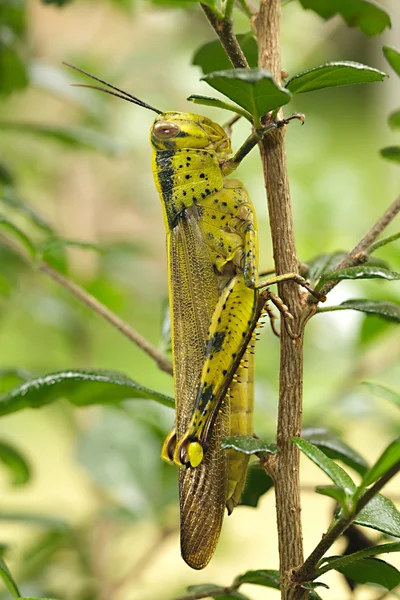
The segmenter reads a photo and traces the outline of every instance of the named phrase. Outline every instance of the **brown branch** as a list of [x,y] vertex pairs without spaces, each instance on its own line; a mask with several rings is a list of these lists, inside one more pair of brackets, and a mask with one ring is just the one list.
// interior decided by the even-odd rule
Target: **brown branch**
[[[301,430],[303,358],[301,341],[294,343],[284,329],[281,340],[281,359],[279,408],[277,441],[281,451],[275,461],[269,462],[268,467],[274,479],[276,499],[282,592],[282,599],[287,600],[292,597],[293,591],[289,589],[291,581],[289,575],[292,569],[303,562],[302,535],[300,511],[299,464],[299,450],[290,442],[291,437],[299,435]],[[291,204],[284,146],[284,131],[280,130],[273,134],[265,137],[260,146],[267,192],[276,274],[296,272],[298,268],[294,237]],[[271,70],[276,80],[280,81],[280,0],[261,0],[259,14],[256,20],[259,48],[259,66]],[[204,11],[227,53],[234,67],[247,67],[247,63],[233,33],[231,23],[226,23],[207,7],[203,6]],[[295,286],[288,284],[280,284],[279,292],[285,304],[289,306],[294,317],[299,317],[301,312],[300,292]]]
[[[354,248],[349,253],[334,269],[335,270],[355,266],[364,262],[367,258],[366,253],[367,255],[369,249],[378,237],[395,217],[400,211],[400,195],[389,207],[373,226],[362,238]],[[339,282],[337,281],[329,281],[321,288],[321,293],[325,295],[333,289]],[[309,305],[315,303],[315,298],[310,296],[308,300]]]
[[348,516],[340,518],[331,530],[326,533],[313,551],[301,567],[293,572],[293,580],[298,583],[302,583],[312,580],[316,575],[316,567],[319,561],[333,544],[351,524],[356,517],[372,498],[376,496],[381,489],[385,486],[387,482],[395,476],[400,470],[400,461],[399,461],[380,478],[374,485],[367,489],[363,495],[361,496],[352,512]]
[[161,370],[172,375],[172,366],[170,362],[158,349],[151,344],[142,336],[97,299],[84,289],[54,269],[46,261],[41,261],[35,266],[21,248],[6,236],[0,234],[1,241],[31,266],[36,268],[61,286],[109,323],[153,359]]
[[232,21],[229,19],[225,19],[220,16],[207,5],[201,4],[201,6],[210,24],[216,33],[222,45],[234,68],[248,68],[248,64],[245,56],[241,48],[233,31]]
[[[299,319],[302,309],[299,289],[294,284],[282,283],[278,288],[280,296],[294,317],[294,327],[300,335],[299,341],[294,342],[283,327],[281,331],[280,377],[277,441],[280,450],[271,473],[274,479],[277,517],[282,600],[293,599],[298,591],[293,586],[290,575],[292,570],[303,562],[303,555],[299,475],[299,452],[291,441],[291,437],[299,435],[301,428],[303,369],[302,332],[300,328]],[[268,203],[271,232],[276,273],[297,272],[298,264],[296,253],[289,185],[284,144],[284,127],[265,137],[260,145]],[[259,13],[256,19],[259,49],[259,66],[270,70],[278,83],[281,75],[280,52],[280,0],[261,0]],[[304,595],[304,589],[298,592]]]

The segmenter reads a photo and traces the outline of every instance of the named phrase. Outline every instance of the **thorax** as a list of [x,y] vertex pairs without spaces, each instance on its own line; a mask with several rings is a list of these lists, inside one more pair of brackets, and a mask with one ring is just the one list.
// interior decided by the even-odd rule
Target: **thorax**
[[162,201],[164,217],[167,229],[171,229],[175,226],[178,216],[184,209],[200,202],[223,187],[223,179],[219,163],[215,152],[197,149],[173,149],[169,150],[157,150],[153,152],[153,174],[157,190]]

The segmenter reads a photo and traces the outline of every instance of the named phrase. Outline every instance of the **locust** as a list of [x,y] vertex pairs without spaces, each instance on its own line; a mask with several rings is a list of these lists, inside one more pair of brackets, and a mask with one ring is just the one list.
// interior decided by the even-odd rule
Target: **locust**
[[174,427],[165,440],[162,450],[162,458],[179,466],[180,528],[182,558],[193,569],[202,569],[208,564],[217,546],[225,510],[230,514],[239,502],[245,485],[249,457],[237,451],[221,449],[221,439],[235,435],[253,435],[254,371],[254,333],[261,317],[268,308],[267,301],[271,300],[285,316],[289,317],[288,309],[269,291],[269,285],[290,279],[309,289],[307,282],[294,272],[266,279],[258,275],[258,231],[255,211],[246,189],[240,181],[229,176],[268,130],[280,125],[274,122],[262,132],[253,132],[233,157],[229,132],[207,117],[191,113],[162,111],[99,78],[67,64],[102,84],[108,89],[95,85],[75,84],[80,86],[93,88],[126,100],[156,113],[156,117],[151,127],[150,140],[153,152],[152,167],[155,184],[161,200],[167,240],[168,276],[176,418]]

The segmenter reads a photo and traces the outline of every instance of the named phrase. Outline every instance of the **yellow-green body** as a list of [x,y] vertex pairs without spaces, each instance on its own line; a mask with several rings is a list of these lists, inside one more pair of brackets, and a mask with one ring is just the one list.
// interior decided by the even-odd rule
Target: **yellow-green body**
[[243,348],[243,341],[253,317],[258,295],[254,287],[257,276],[257,228],[253,207],[243,186],[239,181],[224,177],[223,166],[231,152],[230,140],[222,128],[208,119],[191,113],[164,113],[157,117],[152,128],[153,170],[156,186],[161,198],[167,234],[170,309],[176,406],[176,424],[163,447],[163,457],[183,467],[180,471],[181,544],[183,558],[192,568],[201,569],[208,563],[216,547],[226,505],[230,513],[238,503],[245,484],[248,462],[248,457],[232,450],[221,451],[220,440],[225,436],[253,434],[253,390],[254,362],[250,347],[246,351],[227,390],[223,389],[236,357]]

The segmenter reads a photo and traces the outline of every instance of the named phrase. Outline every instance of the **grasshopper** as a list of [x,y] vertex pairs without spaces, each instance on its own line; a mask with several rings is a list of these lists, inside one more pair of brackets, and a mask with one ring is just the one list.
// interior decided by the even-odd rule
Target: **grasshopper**
[[80,69],[72,67],[108,87],[78,84],[112,94],[158,114],[151,128],[150,140],[153,150],[153,173],[156,187],[161,200],[167,236],[168,274],[176,413],[175,427],[166,438],[162,450],[162,458],[179,466],[181,553],[188,565],[195,569],[202,569],[207,565],[216,548],[226,506],[229,515],[238,503],[245,485],[249,457],[234,450],[223,451],[219,443],[224,437],[253,434],[254,361],[253,351],[254,331],[268,299],[272,300],[287,317],[289,311],[267,288],[278,281],[293,280],[309,289],[304,279],[293,272],[267,279],[258,276],[258,248],[256,215],[248,194],[240,180],[227,178],[268,130],[278,126],[275,122],[261,132],[252,133],[232,158],[231,139],[223,128],[206,117],[190,113],[164,112]]

